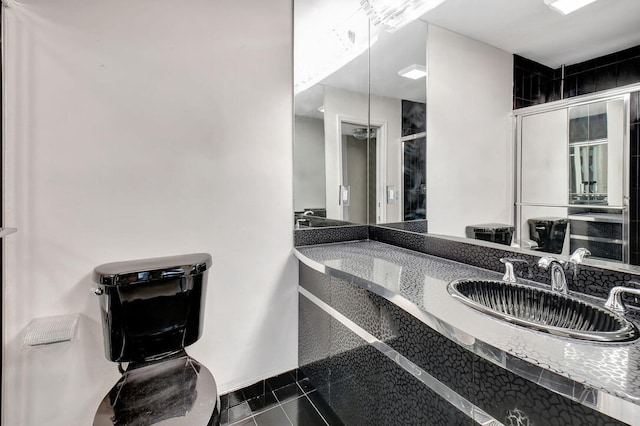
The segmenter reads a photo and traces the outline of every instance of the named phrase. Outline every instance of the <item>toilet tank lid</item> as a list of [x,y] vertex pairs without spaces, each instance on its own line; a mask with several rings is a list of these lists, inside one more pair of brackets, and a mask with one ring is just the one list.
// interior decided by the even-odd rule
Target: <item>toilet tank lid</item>
[[210,254],[205,253],[190,254],[144,259],[107,263],[95,267],[93,273],[93,281],[100,284],[114,286],[145,282],[162,279],[196,275],[202,273],[212,266],[212,259]]

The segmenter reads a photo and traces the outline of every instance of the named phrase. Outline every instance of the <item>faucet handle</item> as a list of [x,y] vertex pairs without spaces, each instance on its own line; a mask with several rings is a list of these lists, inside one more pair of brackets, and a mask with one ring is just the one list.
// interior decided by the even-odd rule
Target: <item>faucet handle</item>
[[589,256],[592,254],[591,253],[588,249],[580,247],[581,248],[577,248],[571,255],[570,258],[570,262],[573,264],[579,264],[583,262],[584,258]]
[[538,266],[545,270],[549,269],[549,268],[554,262],[557,263],[563,267],[566,265],[566,262],[557,258],[553,256],[544,256],[539,259],[537,263]]
[[588,249],[580,247],[575,250],[571,255],[569,261],[573,268],[573,275],[574,279],[577,278],[578,270],[578,265],[582,263],[585,257],[591,256],[591,252]]
[[509,258],[503,257],[505,258],[500,258],[500,262],[505,265],[505,273],[503,277],[503,281],[513,283],[517,282],[517,279],[515,275],[513,267],[514,263],[523,263],[529,266],[529,264],[526,260],[514,258]]
[[[626,308],[623,302],[621,297],[623,293],[627,293],[637,295],[635,296],[640,296],[640,288],[635,288],[620,286],[616,286],[611,289],[607,300],[605,303],[605,308],[609,309],[617,313],[622,314],[626,313]],[[633,281],[629,281],[628,284],[635,285],[640,287],[640,283]]]

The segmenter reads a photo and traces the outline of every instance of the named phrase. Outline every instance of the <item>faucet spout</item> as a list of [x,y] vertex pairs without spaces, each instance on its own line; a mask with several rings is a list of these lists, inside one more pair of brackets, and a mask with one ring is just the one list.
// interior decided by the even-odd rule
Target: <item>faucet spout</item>
[[568,294],[568,285],[567,285],[564,267],[564,262],[554,257],[550,256],[541,257],[537,265],[545,270],[551,270],[551,284],[552,290],[564,294]]

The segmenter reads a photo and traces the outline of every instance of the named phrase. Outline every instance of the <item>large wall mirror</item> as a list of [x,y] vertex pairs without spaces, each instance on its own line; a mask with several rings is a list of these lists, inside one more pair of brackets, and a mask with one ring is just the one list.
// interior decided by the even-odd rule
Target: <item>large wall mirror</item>
[[[431,234],[548,253],[564,257],[579,247],[589,248],[594,258],[616,267],[630,263],[630,251],[629,170],[629,92],[640,90],[640,77],[617,74],[616,84],[580,97],[582,86],[602,85],[596,71],[591,81],[580,80],[584,69],[565,81],[565,88],[546,96],[558,100],[525,108],[513,87],[522,84],[514,71],[514,53],[556,70],[640,44],[640,31],[630,16],[640,11],[640,5],[597,2],[570,16],[562,16],[539,0],[492,0],[485,2],[454,0],[409,2],[433,8],[423,13],[398,13],[398,22],[387,19],[372,0],[294,0],[294,95],[295,103],[294,168],[294,224],[297,228],[362,224],[384,224],[411,221],[425,224],[423,231]],[[593,31],[594,16],[601,22],[598,33]],[[566,100],[558,94],[573,90]]]
[[309,0],[295,0],[295,71],[294,206],[297,226],[333,226],[342,223],[373,224],[426,218],[425,122],[426,80],[425,76],[427,24],[417,19],[392,32],[387,25],[375,25],[359,0],[332,0],[320,2]]

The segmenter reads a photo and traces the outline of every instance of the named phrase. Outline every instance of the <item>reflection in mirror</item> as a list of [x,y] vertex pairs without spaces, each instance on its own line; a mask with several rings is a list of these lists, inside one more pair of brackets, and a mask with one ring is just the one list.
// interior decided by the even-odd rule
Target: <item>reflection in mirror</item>
[[568,254],[581,247],[589,249],[593,257],[618,262],[628,262],[628,209],[623,202],[628,196],[628,189],[625,185],[625,105],[628,99],[628,95],[594,102],[582,100],[572,106],[570,101],[554,109],[547,107],[540,112],[530,108],[525,115],[517,118],[520,154],[519,163],[520,176],[518,196],[519,202],[519,241],[522,247],[549,253]]
[[[297,222],[303,212],[311,210],[314,216],[324,216],[334,224],[342,222],[369,224],[426,218],[425,103],[426,23],[421,21],[409,22],[398,29],[393,22],[376,20],[373,24],[368,13],[375,12],[363,7],[359,0],[348,0],[317,2],[310,0],[296,0],[294,23],[295,50],[294,55],[295,134],[294,139],[294,207],[297,223],[303,226],[307,222]],[[415,138],[421,134],[422,140]]]
[[[588,247],[596,258],[614,262],[640,261],[638,238],[629,240],[630,229],[640,218],[627,197],[639,194],[637,178],[629,180],[628,171],[635,172],[627,159],[629,136],[639,126],[629,114],[627,93],[640,91],[640,73],[637,68],[640,38],[636,23],[624,18],[640,12],[640,3],[594,3],[569,17],[561,16],[538,0],[476,2],[471,0],[448,0],[401,28],[391,28],[366,14],[367,0],[294,0],[294,79],[295,83],[294,206],[300,227],[355,222],[376,224],[416,220],[429,225],[429,233],[477,239],[563,255],[579,247]],[[375,148],[370,137],[367,143],[368,158],[376,157],[367,163],[366,214],[347,210],[362,194],[355,194],[349,171],[349,152],[345,155],[342,123],[376,128]],[[398,74],[404,71],[425,70],[428,76],[412,80]],[[611,126],[620,116],[623,126]],[[601,31],[592,31],[595,18]]]

